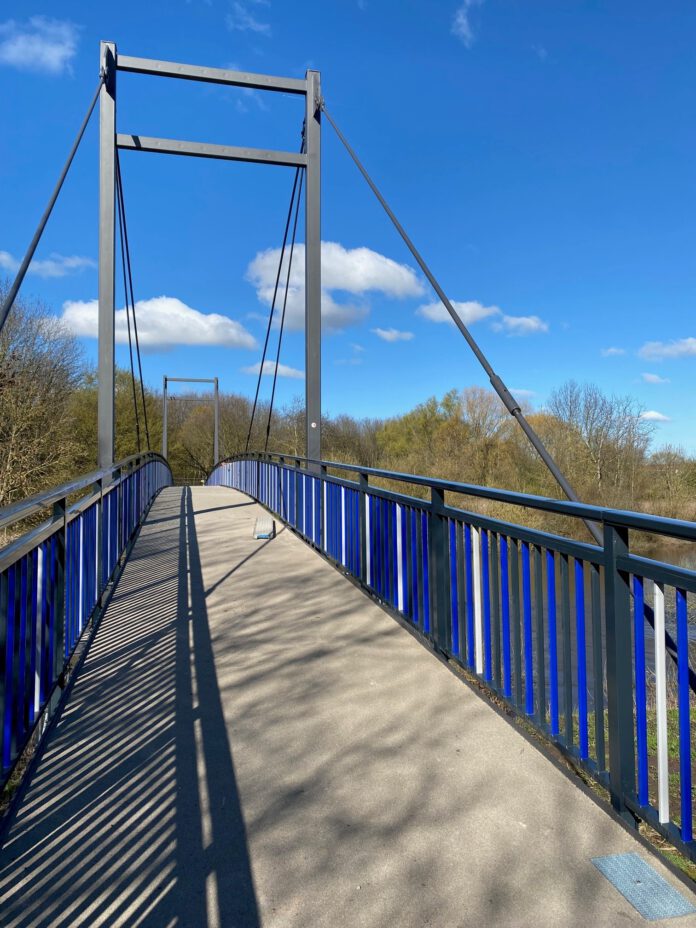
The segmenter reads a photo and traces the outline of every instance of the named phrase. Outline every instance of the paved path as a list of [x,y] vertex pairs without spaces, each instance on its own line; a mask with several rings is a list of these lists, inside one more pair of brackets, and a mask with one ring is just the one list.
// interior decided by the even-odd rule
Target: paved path
[[[0,855],[1,926],[123,926],[357,928],[616,926],[644,924],[643,919],[589,862],[593,856],[634,850],[649,857],[633,838],[404,630],[287,529],[265,544],[250,537],[259,508],[237,492],[214,488],[164,490],[150,513],[68,703],[31,783]],[[696,925],[696,917],[671,919],[669,928]],[[657,869],[688,896],[677,880],[653,860]]]

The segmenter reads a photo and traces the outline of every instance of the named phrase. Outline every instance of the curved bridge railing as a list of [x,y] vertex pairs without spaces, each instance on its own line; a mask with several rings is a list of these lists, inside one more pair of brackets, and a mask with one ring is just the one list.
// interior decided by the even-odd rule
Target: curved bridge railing
[[58,701],[79,640],[101,610],[110,587],[156,494],[172,482],[168,463],[158,453],[139,454],[11,506],[0,509],[0,530],[24,529],[22,534],[0,549],[0,749],[3,785],[7,782],[16,763],[40,723],[43,728]]
[[[470,672],[608,790],[615,809],[630,821],[644,820],[694,860],[692,741],[696,717],[689,653],[696,622],[696,572],[629,553],[629,531],[636,530],[673,539],[696,541],[695,523],[366,468],[272,454],[242,454],[216,465],[207,484],[234,488],[252,496],[447,657]],[[447,506],[445,493],[492,500],[599,523],[604,531],[601,547]],[[370,479],[427,487],[429,499],[415,498],[370,484]]]

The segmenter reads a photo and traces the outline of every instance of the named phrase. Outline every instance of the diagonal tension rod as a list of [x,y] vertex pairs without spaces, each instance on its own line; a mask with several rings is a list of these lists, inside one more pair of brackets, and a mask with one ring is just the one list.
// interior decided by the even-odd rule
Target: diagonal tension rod
[[[556,463],[541,439],[523,414],[519,404],[496,372],[456,311],[439,283],[343,134],[322,101],[321,109],[375,196],[385,211],[459,330],[465,339],[489,378],[491,385],[509,412],[515,419],[568,499],[573,502],[580,502],[579,497]],[[588,530],[599,546],[604,547],[602,531],[596,523],[589,520],[583,520]],[[666,649],[673,661],[677,663],[677,644],[665,628]],[[644,615],[654,630],[654,613],[651,607],[645,602]],[[689,682],[691,690],[696,693],[696,673],[689,665]]]
[[100,79],[87,111],[47,206],[41,218],[12,284],[0,308],[0,333],[3,328],[28,269],[49,218],[62,187],[100,94],[101,88],[105,78],[103,74]]
[[[322,109],[336,133],[400,235],[489,378],[491,385],[509,412],[516,420],[558,484],[569,499],[574,502],[580,502],[579,498],[543,443],[522,412],[519,404],[496,372],[462,320],[432,272],[362,164],[323,103]],[[602,533],[595,523],[586,520],[587,527],[599,546],[603,544]]]

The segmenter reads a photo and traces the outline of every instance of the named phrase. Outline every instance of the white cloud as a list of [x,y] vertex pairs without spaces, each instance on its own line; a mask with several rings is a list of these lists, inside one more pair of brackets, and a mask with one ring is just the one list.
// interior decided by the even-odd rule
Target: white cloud
[[[250,11],[247,3],[238,2],[236,0],[232,4],[232,11],[227,15],[226,20],[228,29],[232,31],[249,31],[259,34],[268,36],[271,32],[271,28],[270,24],[262,22],[255,17]],[[265,6],[268,4],[263,3],[255,5],[261,5]]]
[[668,422],[672,420],[669,417],[657,411],[653,410],[649,410],[642,413],[639,418],[644,420],[656,422]]
[[609,347],[607,348],[601,349],[600,353],[602,357],[611,357],[625,355],[626,352],[624,348],[614,347]]
[[[499,315],[503,312],[496,306],[485,306],[477,301],[451,301],[453,307],[461,319],[467,326],[493,315]],[[431,321],[454,324],[449,313],[440,300],[420,306],[415,313]]]
[[356,343],[351,343],[351,348],[352,348],[354,352],[359,353],[366,351],[365,350],[364,346],[360,344]]
[[474,35],[470,20],[470,12],[472,8],[481,4],[484,0],[465,0],[455,12],[451,28],[451,33],[463,42],[466,47],[470,48],[474,41]]
[[[28,272],[44,278],[51,278],[64,277],[71,273],[79,272],[88,268],[96,268],[96,263],[93,259],[81,256],[65,256],[52,252],[48,259],[32,260]],[[20,266],[20,261],[6,251],[0,251],[0,269],[5,270],[15,275]]]
[[[348,249],[336,242],[322,242],[322,320],[327,331],[339,331],[362,320],[369,312],[368,305],[338,302],[331,291],[343,292],[361,297],[370,292],[379,292],[389,297],[404,298],[422,293],[422,284],[412,269],[367,248]],[[248,266],[246,276],[256,289],[258,299],[269,307],[272,301],[280,254],[280,248],[272,248],[258,253]],[[286,324],[290,330],[301,330],[304,326],[304,298],[305,246],[301,244],[295,246],[289,284]],[[279,318],[284,292],[284,283],[287,273],[288,251],[286,250],[281,271],[281,284],[276,302]]]
[[381,339],[388,342],[407,341],[412,340],[414,336],[413,332],[399,330],[395,328],[390,328],[386,329],[380,328],[373,328],[371,331]]
[[[366,247],[347,249],[337,242],[322,242],[322,285],[329,290],[343,290],[354,294],[377,291],[391,297],[400,298],[420,295],[423,291],[423,287],[414,270]],[[304,274],[304,246],[301,246],[301,259],[298,263],[303,280]]]
[[0,63],[22,70],[43,72],[55,74],[70,70],[70,64],[76,53],[78,40],[78,27],[69,22],[52,19],[42,16],[33,16],[23,25],[12,19],[0,24]]
[[[304,379],[304,373],[301,371],[280,363],[277,366],[277,376],[295,379]],[[265,360],[263,367],[263,376],[273,376],[276,366],[275,361]],[[258,361],[256,364],[241,369],[243,373],[258,375],[261,365]]]
[[524,316],[512,316],[503,314],[498,321],[494,322],[492,327],[496,331],[500,331],[512,336],[523,336],[543,332],[548,332],[549,328],[548,324],[538,316],[534,315]]
[[[487,318],[494,320],[492,326],[495,331],[519,336],[548,331],[549,325],[536,315],[528,316],[513,316],[504,314],[500,308],[494,305],[486,306],[477,301],[467,301],[463,302],[451,301],[455,310],[463,322],[468,326]],[[440,301],[420,306],[415,313],[433,322],[442,322],[454,324],[448,312]]]
[[668,358],[675,358],[696,356],[696,338],[692,337],[687,338],[665,342],[656,341],[648,342],[642,346],[638,353],[640,357],[650,360],[660,360]]
[[536,391],[528,389],[522,388],[510,388],[511,395],[517,399],[526,400],[530,400],[537,395]]
[[[146,350],[166,349],[179,345],[218,346],[250,349],[256,347],[256,340],[242,325],[226,316],[215,313],[203,313],[172,297],[162,296],[135,302],[140,346]],[[98,300],[86,301],[68,301],[63,304],[62,322],[77,336],[96,338],[98,333]],[[115,338],[117,343],[124,344],[128,342],[126,311],[121,309],[115,312]]]
[[644,382],[652,384],[661,384],[670,383],[669,379],[660,377],[659,375],[652,373],[646,373],[648,372],[640,374]]

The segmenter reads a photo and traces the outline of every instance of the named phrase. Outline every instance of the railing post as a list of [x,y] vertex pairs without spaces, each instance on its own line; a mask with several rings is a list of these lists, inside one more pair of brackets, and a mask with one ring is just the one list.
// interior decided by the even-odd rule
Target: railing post
[[617,569],[617,558],[628,554],[628,532],[627,528],[604,524],[606,642],[607,705],[609,744],[610,792],[612,805],[617,812],[630,823],[635,824],[635,819],[625,804],[625,797],[635,795],[636,779],[633,729],[634,722],[630,585],[629,573]]
[[101,605],[103,566],[103,481],[101,477],[95,484],[95,492],[99,492],[99,498],[96,504],[95,552],[96,570],[96,606]]
[[301,462],[299,458],[295,458],[295,483],[294,494],[295,498],[294,502],[295,522],[295,528],[299,531],[301,531],[300,506],[300,489],[301,467]]
[[320,486],[320,538],[319,547],[325,550],[327,541],[327,533],[325,530],[327,523],[328,515],[325,504],[326,496],[325,490],[326,486],[327,466],[322,463],[319,468]]
[[359,496],[359,529],[360,571],[360,579],[366,586],[368,581],[367,572],[367,546],[368,542],[367,531],[366,507],[368,498],[369,482],[368,475],[360,471],[358,480],[360,493]]
[[64,497],[53,504],[53,522],[61,525],[55,536],[56,541],[55,550],[55,581],[53,587],[54,641],[54,661],[53,674],[54,678],[59,678],[62,672],[64,662],[65,640],[66,631],[65,588],[66,555],[67,549],[67,501]]
[[213,466],[217,465],[219,458],[219,389],[218,378],[214,377],[214,433]]
[[431,487],[431,504],[429,514],[429,561],[431,612],[431,625],[433,637],[437,646],[444,651],[451,652],[451,602],[448,579],[448,552],[447,519],[444,513],[444,490]]

